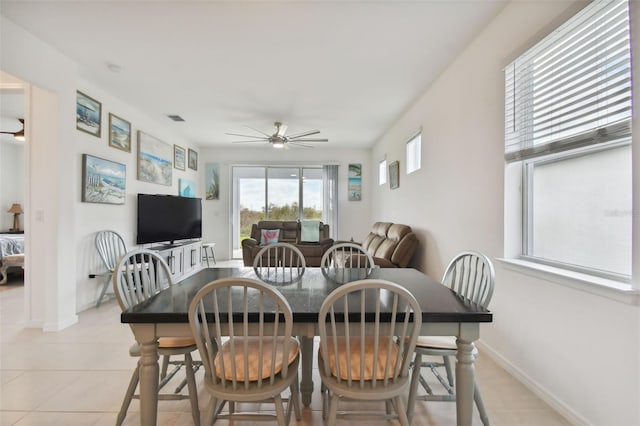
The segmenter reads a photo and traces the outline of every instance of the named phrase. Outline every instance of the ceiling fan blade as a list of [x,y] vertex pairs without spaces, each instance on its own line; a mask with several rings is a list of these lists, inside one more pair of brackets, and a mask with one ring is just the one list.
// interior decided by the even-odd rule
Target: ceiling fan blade
[[224,133],[227,135],[243,137],[259,139],[267,141],[265,140],[268,140],[264,137],[260,136],[249,135],[230,133]]
[[18,132],[10,132],[4,131],[0,131],[0,133],[5,134],[9,134],[13,135]]
[[295,140],[290,140],[290,144],[292,142],[327,142],[330,140],[326,139],[297,139]]
[[287,137],[289,140],[296,139],[302,137],[308,136],[320,133],[320,131],[318,130],[311,130],[313,131],[308,131],[292,135],[291,135]]
[[288,145],[291,145],[304,147],[309,148],[314,148],[314,146],[306,144],[295,142],[288,142],[287,146]]
[[268,138],[269,138],[273,135],[270,135],[264,132],[251,127],[245,125],[244,127],[248,128],[263,135]]
[[230,143],[257,143],[255,142],[261,143],[265,143],[268,141],[264,140],[250,140],[246,141],[234,141]]

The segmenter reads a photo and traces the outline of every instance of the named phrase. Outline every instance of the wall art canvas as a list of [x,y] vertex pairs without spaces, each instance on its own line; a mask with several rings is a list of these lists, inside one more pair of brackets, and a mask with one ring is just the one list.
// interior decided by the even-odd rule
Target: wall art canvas
[[87,154],[83,154],[82,202],[109,204],[125,204],[126,177],[126,166],[123,164],[104,159]]
[[128,152],[131,152],[131,123],[109,112],[109,146]]
[[205,163],[205,174],[206,196],[206,200],[219,200],[219,163]]
[[191,180],[179,178],[179,195],[185,197],[192,197],[192,198],[196,196],[195,189],[195,183]]
[[389,179],[390,187],[391,189],[395,189],[399,187],[399,161],[394,161],[389,164]]
[[101,137],[101,103],[79,91],[77,91],[76,112],[76,126],[78,130],[88,133],[99,138]]
[[172,186],[173,152],[172,146],[142,131],[138,131],[138,180],[169,186]]
[[362,163],[355,163],[353,164],[349,164],[348,175],[348,201],[361,201],[362,197],[361,193],[362,191]]
[[174,145],[174,168],[181,170],[185,170],[186,150],[178,145]]
[[193,170],[197,170],[198,155],[197,152],[191,149],[188,149],[188,167]]

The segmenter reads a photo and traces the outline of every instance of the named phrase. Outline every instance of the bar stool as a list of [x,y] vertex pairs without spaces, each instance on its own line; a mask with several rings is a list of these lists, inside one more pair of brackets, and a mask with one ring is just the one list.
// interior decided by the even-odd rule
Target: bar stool
[[210,267],[209,257],[211,257],[215,265],[216,261],[214,249],[216,243],[212,242],[209,243],[203,243],[202,246],[203,252],[203,256],[207,263],[207,267]]

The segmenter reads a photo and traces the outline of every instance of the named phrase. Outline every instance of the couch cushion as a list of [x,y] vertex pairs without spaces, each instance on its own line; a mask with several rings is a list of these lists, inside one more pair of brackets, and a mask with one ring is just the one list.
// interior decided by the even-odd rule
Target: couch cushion
[[278,229],[262,229],[261,232],[260,245],[263,246],[277,243],[279,238],[280,230]]
[[398,244],[397,240],[389,239],[384,239],[380,244],[373,255],[375,257],[387,259],[391,259],[392,256]]
[[387,238],[398,242],[407,234],[412,231],[409,226],[400,224],[392,224],[388,229],[387,234]]

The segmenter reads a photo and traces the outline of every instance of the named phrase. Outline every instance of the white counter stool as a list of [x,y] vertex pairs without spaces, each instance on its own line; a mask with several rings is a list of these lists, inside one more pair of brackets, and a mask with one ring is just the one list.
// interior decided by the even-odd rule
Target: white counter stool
[[209,258],[211,257],[213,261],[214,264],[216,264],[216,261],[214,249],[216,243],[212,242],[208,242],[210,243],[203,243],[202,245],[203,253],[203,257],[206,261],[207,263],[207,267],[211,267],[210,266]]

